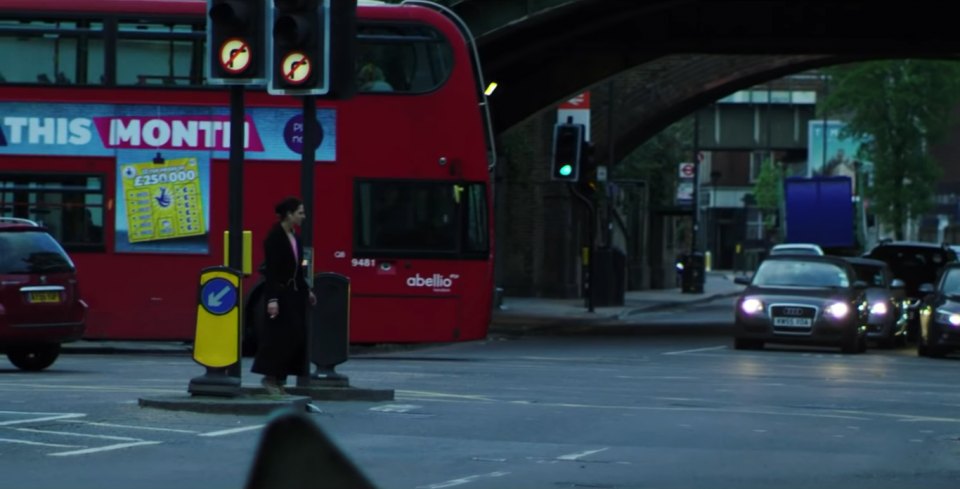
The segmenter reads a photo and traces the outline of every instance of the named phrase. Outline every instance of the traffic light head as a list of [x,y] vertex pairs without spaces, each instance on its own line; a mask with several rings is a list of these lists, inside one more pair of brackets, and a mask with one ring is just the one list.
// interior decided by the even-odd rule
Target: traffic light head
[[584,126],[580,124],[557,124],[554,129],[553,150],[551,160],[551,180],[576,182],[579,177],[582,148],[584,141]]
[[329,18],[326,14],[326,1],[316,0],[273,0],[271,35],[273,40],[271,78],[269,87],[272,93],[287,94],[322,94],[326,92],[327,84],[326,60],[327,52],[325,39]]
[[345,98],[354,94],[353,63],[356,32],[355,22],[357,2],[348,0],[272,0],[271,16],[272,56],[268,93],[283,95],[316,95]]
[[265,61],[268,57],[266,50],[265,22],[266,0],[207,0],[209,23],[207,30],[208,60],[208,82],[212,84],[262,84],[266,77],[266,65]]

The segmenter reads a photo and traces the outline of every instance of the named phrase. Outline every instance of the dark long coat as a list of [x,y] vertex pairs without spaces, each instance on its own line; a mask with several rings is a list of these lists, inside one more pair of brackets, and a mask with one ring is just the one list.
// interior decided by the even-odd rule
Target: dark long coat
[[307,335],[305,320],[305,308],[309,293],[308,284],[304,277],[304,269],[300,264],[303,254],[301,240],[296,236],[297,257],[294,256],[288,236],[280,224],[276,223],[269,231],[264,241],[265,263],[264,304],[273,299],[278,299],[279,313],[276,318],[268,318],[265,307],[256,314],[263,314],[262,328],[259,332],[259,346],[251,370],[252,372],[282,378],[288,375],[306,375],[308,371],[306,359]]

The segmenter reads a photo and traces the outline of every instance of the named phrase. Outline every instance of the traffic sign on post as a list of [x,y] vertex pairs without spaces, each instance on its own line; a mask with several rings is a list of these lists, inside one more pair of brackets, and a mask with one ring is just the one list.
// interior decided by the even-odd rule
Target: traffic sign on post
[[272,42],[268,93],[275,95],[308,95],[347,98],[353,95],[355,82],[354,61],[356,2],[339,0],[271,0],[269,21]]
[[207,81],[211,84],[260,85],[266,83],[266,61],[267,57],[265,27],[266,0],[207,0],[207,7],[209,22],[207,33],[208,58],[207,69]]

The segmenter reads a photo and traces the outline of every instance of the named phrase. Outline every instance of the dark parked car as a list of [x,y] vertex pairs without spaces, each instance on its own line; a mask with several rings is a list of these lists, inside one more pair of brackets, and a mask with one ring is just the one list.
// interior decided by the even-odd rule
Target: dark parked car
[[945,267],[937,284],[925,284],[920,287],[921,291],[926,294],[919,309],[920,335],[918,339],[917,350],[919,356],[941,357],[955,350],[960,348],[960,264],[954,263]]
[[917,312],[923,294],[919,290],[921,284],[928,283],[932,284],[937,282],[940,272],[946,264],[959,261],[957,254],[949,245],[923,242],[883,240],[863,257],[880,260],[888,264],[895,278],[903,280],[905,287],[905,293],[910,303],[908,326],[908,335],[911,339],[916,338],[919,325],[919,320]]
[[905,283],[901,280],[893,277],[892,272],[885,262],[866,258],[850,257],[843,257],[853,266],[858,280],[865,282],[867,286],[866,293],[869,306],[869,313],[867,334],[868,338],[877,340],[881,346],[890,347],[905,344],[906,340],[909,311],[909,305],[905,292]]
[[791,343],[840,347],[844,353],[858,353],[866,350],[866,337],[869,312],[865,283],[857,280],[853,267],[841,257],[821,256],[782,255],[769,257],[761,263],[752,278],[738,277],[735,282],[747,285],[735,304],[734,347],[738,349],[761,349],[765,343]]
[[80,299],[78,282],[74,264],[55,238],[44,229],[31,221],[0,216],[0,349],[14,365],[23,370],[38,371],[51,366],[59,355],[62,343],[79,339],[84,333],[87,305]]

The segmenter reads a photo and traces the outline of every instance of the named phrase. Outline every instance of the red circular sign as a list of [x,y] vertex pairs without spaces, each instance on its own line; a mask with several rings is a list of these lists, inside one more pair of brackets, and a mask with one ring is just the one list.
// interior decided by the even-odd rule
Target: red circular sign
[[248,44],[243,40],[238,38],[232,38],[225,41],[221,47],[219,55],[219,60],[222,68],[226,71],[232,74],[238,74],[244,71],[250,66],[251,56]]
[[688,177],[693,177],[694,175],[694,165],[692,164],[683,164],[681,168],[681,172],[683,176]]
[[282,58],[281,63],[282,74],[285,82],[294,85],[299,85],[305,83],[309,77],[312,71],[312,63],[304,53],[297,51],[292,51]]

